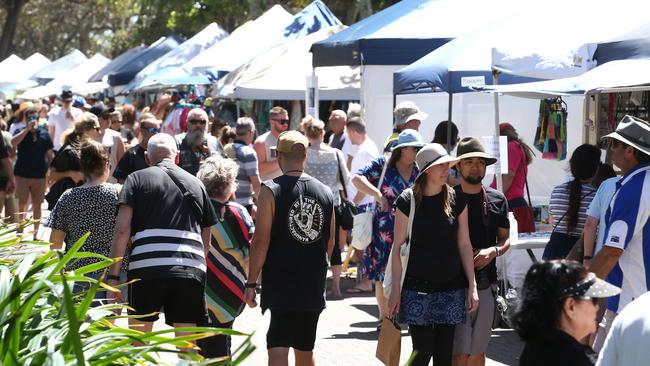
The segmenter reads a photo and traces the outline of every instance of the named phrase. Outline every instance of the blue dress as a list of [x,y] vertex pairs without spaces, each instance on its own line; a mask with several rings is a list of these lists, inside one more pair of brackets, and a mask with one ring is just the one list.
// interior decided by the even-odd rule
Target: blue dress
[[[418,168],[414,165],[408,181],[405,181],[396,168],[388,167],[385,174],[384,180],[380,188],[383,195],[388,200],[388,211],[381,211],[376,206],[374,215],[372,242],[366,249],[363,255],[362,262],[363,276],[374,281],[383,281],[388,259],[393,242],[393,236],[395,216],[393,206],[395,201],[405,188],[412,187],[419,172]],[[372,185],[376,187],[379,183],[384,164],[386,163],[386,158],[381,156],[371,162],[358,172],[359,174],[365,176]]]

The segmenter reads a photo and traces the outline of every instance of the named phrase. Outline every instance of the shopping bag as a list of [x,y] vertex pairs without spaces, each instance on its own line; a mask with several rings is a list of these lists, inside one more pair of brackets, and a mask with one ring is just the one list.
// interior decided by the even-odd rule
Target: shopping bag
[[391,366],[398,366],[401,352],[401,330],[398,324],[392,319],[386,317],[382,320],[382,324],[376,351],[376,356],[384,365]]
[[352,230],[352,237],[351,244],[353,248],[359,250],[363,251],[368,247],[371,242],[372,238],[373,214],[375,210],[369,210],[369,211],[360,213],[354,216],[354,224]]
[[[400,250],[399,252],[401,265],[400,290],[401,291],[409,260],[411,243],[410,240],[412,233],[412,229],[415,212],[415,198],[412,189],[409,188],[405,190],[410,196],[410,207],[407,230],[408,230],[408,234],[406,242],[400,245]],[[389,299],[392,291],[393,277],[393,258],[394,252],[391,248],[384,278],[383,285],[384,296]]]

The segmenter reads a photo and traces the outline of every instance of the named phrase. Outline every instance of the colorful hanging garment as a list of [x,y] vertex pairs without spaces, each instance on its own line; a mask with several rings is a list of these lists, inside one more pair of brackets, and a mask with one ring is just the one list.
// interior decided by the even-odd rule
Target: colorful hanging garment
[[560,96],[556,98],[544,99],[540,102],[538,125],[534,141],[534,145],[542,154],[542,158],[549,160],[562,160],[566,159],[567,151],[567,128],[566,124],[567,118],[567,113],[566,104]]

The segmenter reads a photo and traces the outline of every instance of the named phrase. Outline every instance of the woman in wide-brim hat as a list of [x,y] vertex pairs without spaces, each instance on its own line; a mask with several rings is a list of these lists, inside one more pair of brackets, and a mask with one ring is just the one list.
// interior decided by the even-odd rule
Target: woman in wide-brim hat
[[[394,211],[391,206],[403,190],[412,186],[419,172],[415,162],[417,151],[425,144],[421,136],[416,130],[406,129],[401,132],[389,159],[383,156],[375,159],[353,176],[352,181],[356,188],[362,193],[373,197],[375,201],[372,241],[364,252],[362,259],[362,269],[363,277],[375,282],[375,293],[378,303],[380,319],[388,315],[387,300],[383,294],[382,284],[393,240]],[[380,183],[382,172],[385,168],[384,178]]]
[[[460,160],[449,155],[442,145],[432,142],[421,149],[415,157],[420,170],[413,187],[413,195],[408,192],[402,193],[396,200],[392,271],[392,287],[389,302],[389,314],[399,313],[399,322],[409,325],[414,349],[417,353],[412,365],[427,365],[432,357],[441,365],[451,365],[455,326],[464,322],[468,312],[478,309],[478,297],[474,272],[472,248],[469,235],[466,203],[462,196],[456,196],[454,191],[447,183],[450,168]],[[414,214],[410,241],[411,245],[409,260],[402,286],[402,272],[399,251],[409,235],[408,224],[410,214]],[[412,196],[415,200],[415,213],[410,213]]]

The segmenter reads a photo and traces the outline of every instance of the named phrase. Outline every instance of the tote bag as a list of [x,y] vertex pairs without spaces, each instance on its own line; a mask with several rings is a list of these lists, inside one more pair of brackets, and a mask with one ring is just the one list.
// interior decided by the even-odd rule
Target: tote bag
[[[376,203],[374,201],[367,211],[354,216],[352,232],[352,237],[351,246],[355,249],[363,251],[368,247],[372,240],[372,231],[375,207]],[[388,160],[385,161],[377,188],[381,190],[385,175],[388,163]]]
[[[405,190],[408,191],[410,196],[410,208],[408,220],[408,235],[405,243],[401,244],[399,252],[401,265],[400,291],[402,287],[409,259],[411,245],[410,241],[412,233],[412,228],[415,210],[415,198],[412,189]],[[386,269],[383,284],[383,290],[386,298],[390,298],[392,290],[392,277],[393,269],[392,260],[394,251],[391,250]]]

